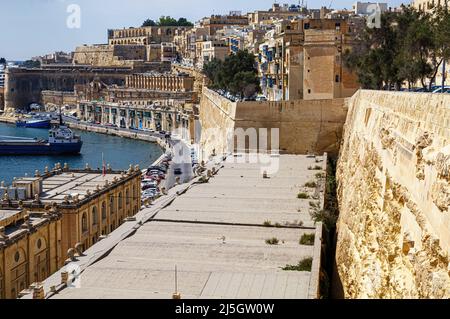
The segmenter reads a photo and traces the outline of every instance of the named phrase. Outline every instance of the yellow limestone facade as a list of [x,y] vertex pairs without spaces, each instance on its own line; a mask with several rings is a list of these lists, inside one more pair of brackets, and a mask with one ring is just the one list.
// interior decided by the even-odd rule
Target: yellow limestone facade
[[360,91],[349,100],[347,120],[345,126],[337,172],[340,215],[338,222],[336,265],[346,298],[450,298],[449,260],[450,244],[450,95],[375,91]]

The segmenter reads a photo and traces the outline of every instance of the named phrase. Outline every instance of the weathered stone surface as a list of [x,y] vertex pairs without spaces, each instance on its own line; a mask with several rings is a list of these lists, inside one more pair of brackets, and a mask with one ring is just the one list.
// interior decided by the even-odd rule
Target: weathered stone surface
[[338,225],[338,240],[336,256],[336,264],[346,298],[450,298],[449,258],[450,244],[449,187],[450,96],[442,94],[421,94],[397,92],[359,91],[349,102],[349,107],[337,171],[340,214]]
[[[345,106],[345,99],[313,100],[296,100],[280,102],[259,102],[255,101],[241,102],[233,102],[204,87],[200,107],[200,117],[202,125],[201,144],[204,158],[215,152],[219,154],[233,151],[233,147],[229,148],[229,140],[233,141],[235,130],[242,130],[249,134],[255,128],[255,134],[258,138],[259,147],[261,151],[261,143],[267,140],[267,149],[280,149],[282,153],[295,154],[307,154],[311,153],[320,154],[326,152],[330,154],[337,154],[341,142],[342,128],[346,118],[347,110]],[[279,141],[271,136],[277,129],[279,134]],[[259,129],[267,129],[267,136],[263,135]],[[236,142],[234,149],[242,149]],[[252,149],[251,145],[247,143],[246,148]]]

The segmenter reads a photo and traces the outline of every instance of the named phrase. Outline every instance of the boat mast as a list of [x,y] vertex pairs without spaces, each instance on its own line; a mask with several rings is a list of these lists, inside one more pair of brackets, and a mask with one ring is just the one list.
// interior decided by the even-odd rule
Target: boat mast
[[63,125],[62,114],[61,110],[61,106],[59,106],[59,125],[62,126]]

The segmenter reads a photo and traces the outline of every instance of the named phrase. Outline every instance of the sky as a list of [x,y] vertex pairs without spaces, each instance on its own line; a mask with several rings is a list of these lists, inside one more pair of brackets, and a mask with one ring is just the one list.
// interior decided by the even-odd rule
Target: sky
[[[58,51],[72,52],[77,45],[107,43],[107,29],[140,26],[144,20],[148,18],[158,20],[161,15],[169,15],[175,18],[184,17],[193,22],[212,14],[225,14],[232,10],[246,12],[257,10],[266,10],[272,6],[273,0],[0,0],[0,56],[12,61],[17,60],[25,60],[35,56]],[[350,8],[355,0],[305,0],[310,8],[319,8],[324,5],[328,7],[332,1],[332,8]],[[388,4],[393,7],[410,0],[387,0]],[[76,16],[77,8],[71,5],[77,5],[80,10],[79,21]],[[298,0],[290,1],[277,1],[281,3],[298,3]]]

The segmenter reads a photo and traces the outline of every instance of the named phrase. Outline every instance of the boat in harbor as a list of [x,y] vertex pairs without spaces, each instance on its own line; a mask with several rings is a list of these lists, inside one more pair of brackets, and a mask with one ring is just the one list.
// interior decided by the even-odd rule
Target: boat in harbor
[[20,120],[16,121],[16,125],[17,127],[36,128],[47,128],[47,129],[51,127],[51,119],[35,118],[30,118],[32,119]]
[[0,136],[0,156],[5,155],[61,155],[80,154],[83,143],[80,136],[75,135],[71,129],[64,125],[61,122],[60,126],[56,126],[49,130],[49,136],[48,140],[35,138],[12,137],[6,136],[4,137]]

